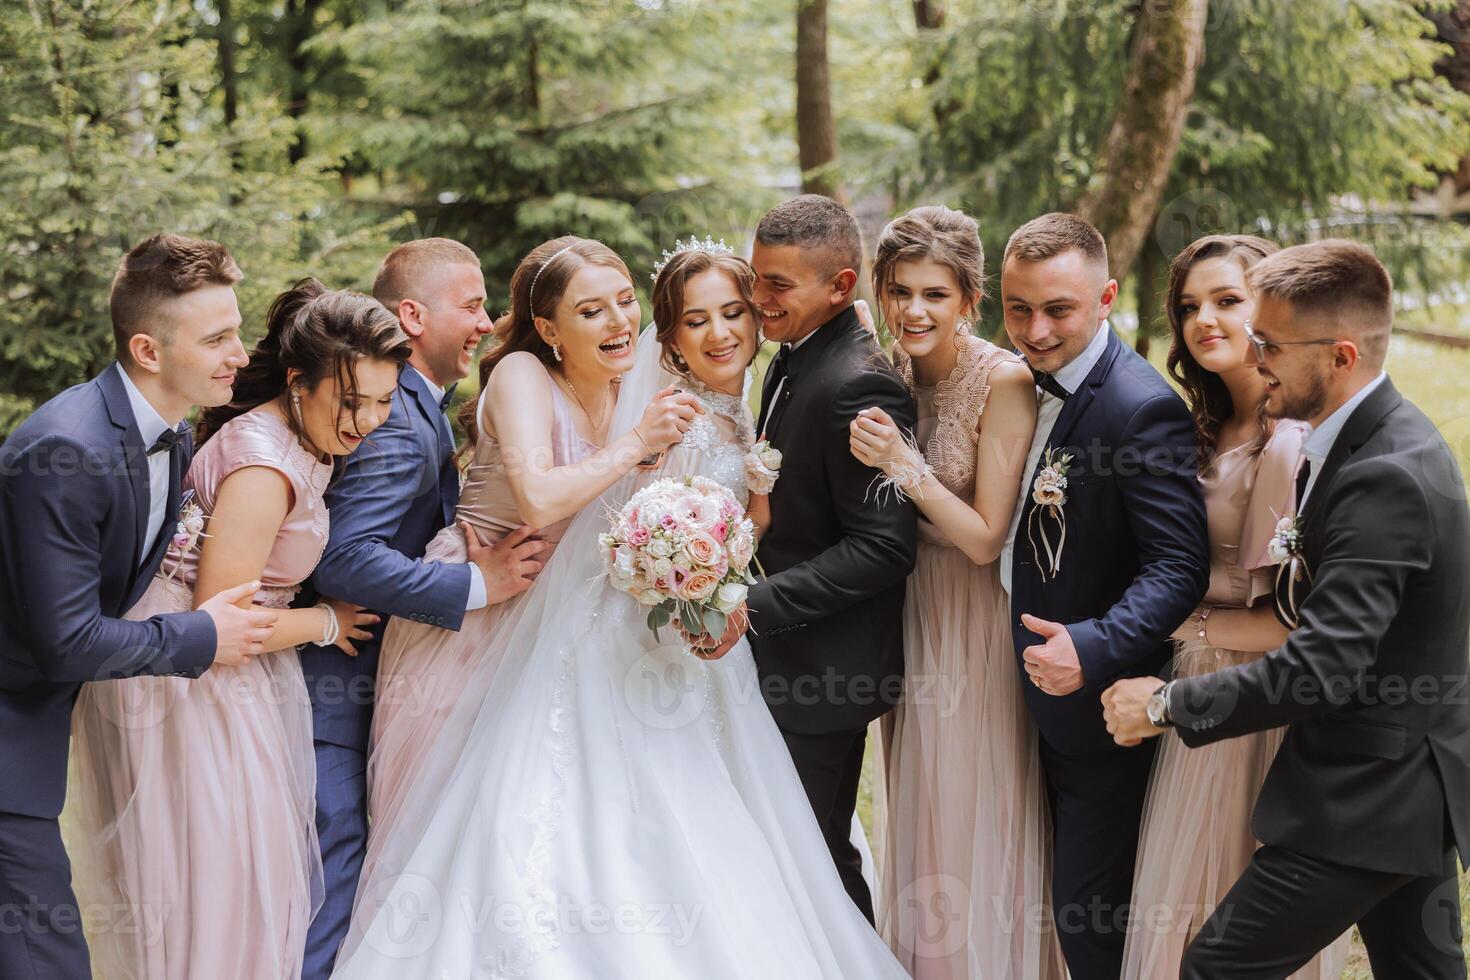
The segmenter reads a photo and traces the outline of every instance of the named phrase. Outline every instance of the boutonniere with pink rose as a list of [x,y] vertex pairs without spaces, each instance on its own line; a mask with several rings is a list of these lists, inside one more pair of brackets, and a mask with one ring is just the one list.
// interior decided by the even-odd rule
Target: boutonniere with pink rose
[[[1067,500],[1068,472],[1075,457],[1071,454],[1048,447],[1043,456],[1043,464],[1034,481],[1031,494],[1035,507],[1030,514],[1027,525],[1027,535],[1044,579],[1054,579],[1059,572],[1066,535],[1066,523],[1063,508]],[[1053,545],[1048,527],[1048,520],[1056,524],[1056,543]],[[1041,543],[1039,548],[1036,540],[1039,535]]]
[[[1279,517],[1267,549],[1267,557],[1270,562],[1277,565],[1276,590],[1275,602],[1282,619],[1293,629],[1299,624],[1298,603],[1295,591],[1298,582],[1312,583],[1312,576],[1303,555],[1303,526],[1301,516]],[[1284,578],[1285,603],[1281,601]]]
[[198,503],[194,500],[195,492],[192,488],[183,493],[180,503],[180,510],[170,544],[170,550],[176,556],[172,567],[164,580],[170,582],[182,565],[184,556],[196,548],[200,538],[210,537],[203,531],[207,519]]

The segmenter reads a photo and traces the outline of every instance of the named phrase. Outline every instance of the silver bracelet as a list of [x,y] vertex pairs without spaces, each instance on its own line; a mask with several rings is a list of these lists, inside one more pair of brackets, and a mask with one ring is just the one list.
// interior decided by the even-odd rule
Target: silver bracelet
[[318,604],[314,607],[324,610],[326,614],[326,621],[323,636],[321,640],[312,641],[315,645],[324,647],[335,645],[340,635],[340,625],[335,610],[330,604],[323,602]]

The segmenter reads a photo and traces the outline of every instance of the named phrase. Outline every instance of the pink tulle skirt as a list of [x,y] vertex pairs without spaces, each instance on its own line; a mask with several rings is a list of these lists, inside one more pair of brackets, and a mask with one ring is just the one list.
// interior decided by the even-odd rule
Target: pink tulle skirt
[[[214,666],[198,679],[143,677],[84,685],[73,715],[72,769],[65,828],[96,975],[111,980],[292,980],[300,975],[306,932],[322,896],[322,874],[314,824],[315,771],[310,706],[295,649],[264,654],[240,668]],[[128,618],[192,609],[191,589],[158,576]],[[291,596],[290,590],[263,590],[256,601],[283,607]]]
[[[1280,729],[1222,741],[1192,750],[1171,733],[1161,738],[1145,805],[1135,877],[1133,924],[1126,943],[1123,976],[1126,980],[1176,980],[1184,952],[1249,863],[1258,845],[1250,830],[1251,815],[1261,787],[1284,734]],[[1192,640],[1176,645],[1175,676],[1193,676],[1248,662],[1261,655],[1223,650]],[[1345,934],[1292,977],[1296,980],[1338,980],[1346,963],[1350,936]]]
[[915,570],[908,580],[905,614],[906,695],[882,721],[878,866],[878,928],[903,965],[919,980],[1042,979],[1062,976],[1060,953],[1049,911],[1049,825],[1035,729],[1023,701],[1010,628],[1008,605],[995,565],[977,566],[957,548],[921,542]]
[[[467,612],[458,632],[399,618],[390,619],[381,645],[368,774],[370,818],[373,830],[369,842],[366,868],[376,860],[374,842],[385,838],[424,758],[463,691],[474,665],[487,655],[488,637],[494,625],[520,598]],[[426,550],[425,560],[448,563],[467,561],[463,529],[456,524],[441,530]]]

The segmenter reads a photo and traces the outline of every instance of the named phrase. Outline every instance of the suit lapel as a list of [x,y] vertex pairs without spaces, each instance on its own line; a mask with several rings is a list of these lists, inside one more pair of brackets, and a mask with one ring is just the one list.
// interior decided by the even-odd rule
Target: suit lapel
[[1048,439],[1048,444],[1057,447],[1065,446],[1077,425],[1084,416],[1097,391],[1105,382],[1109,373],[1121,350],[1121,342],[1105,324],[1104,328],[1109,331],[1107,343],[1102,354],[1083,382],[1064,403]]
[[823,360],[823,351],[845,342],[852,332],[864,330],[859,322],[854,308],[849,306],[811,334],[801,346],[788,352],[786,364],[786,380],[781,389],[780,404],[770,404],[775,389],[769,377],[763,385],[762,430],[768,437],[774,438],[775,428],[785,413],[803,371],[809,371]]
[[1368,439],[1386,416],[1401,403],[1402,397],[1389,379],[1385,378],[1382,384],[1355,409],[1341,429],[1313,485],[1311,495],[1301,513],[1302,521],[1310,539],[1316,539],[1311,533],[1320,522],[1311,521],[1314,503],[1321,501],[1344,464]]
[[[164,518],[157,539],[144,545],[151,545],[150,550],[138,567],[139,574],[145,570],[155,570],[161,565],[173,536],[173,524],[177,523],[181,504],[181,483],[190,453],[186,444],[190,437],[186,434],[170,450],[169,462],[170,470]],[[152,573],[146,575],[138,574],[130,588],[129,608],[138,601],[152,578]]]
[[103,371],[97,379],[114,426],[120,430],[120,457],[131,486],[134,505],[133,521],[134,535],[127,553],[133,575],[142,562],[149,509],[150,476],[146,450],[126,390],[118,373],[120,369],[115,363]]
[[412,400],[425,420],[433,429],[438,449],[438,484],[443,522],[446,526],[452,519],[458,500],[458,486],[457,473],[452,462],[455,448],[452,430],[447,419],[421,377],[415,369],[405,366],[400,373],[400,386],[412,395]]
[[1278,567],[1274,593],[1277,617],[1290,629],[1299,625],[1299,609],[1311,585],[1310,575],[1320,560],[1322,543],[1321,522],[1310,519],[1316,512],[1312,505],[1323,500],[1332,482],[1348,459],[1364,444],[1385,417],[1401,403],[1402,398],[1390,380],[1386,380],[1354,411],[1340,431],[1316,479],[1306,506],[1299,509],[1299,519],[1303,537],[1299,559],[1290,559]]

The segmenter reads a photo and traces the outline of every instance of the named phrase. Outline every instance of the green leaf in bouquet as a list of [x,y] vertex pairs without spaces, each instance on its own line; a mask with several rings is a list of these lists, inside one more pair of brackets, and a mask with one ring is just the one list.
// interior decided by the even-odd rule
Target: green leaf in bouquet
[[656,636],[661,628],[669,623],[672,617],[672,612],[668,602],[654,607],[649,612],[647,621],[650,629]]
[[717,638],[723,637],[727,621],[727,615],[713,606],[708,606],[703,610],[702,619],[704,632],[710,636]]

